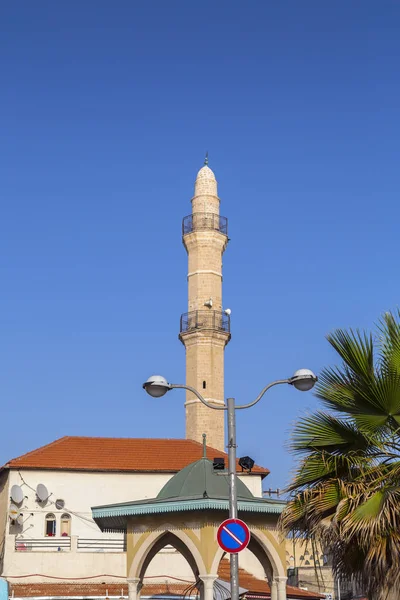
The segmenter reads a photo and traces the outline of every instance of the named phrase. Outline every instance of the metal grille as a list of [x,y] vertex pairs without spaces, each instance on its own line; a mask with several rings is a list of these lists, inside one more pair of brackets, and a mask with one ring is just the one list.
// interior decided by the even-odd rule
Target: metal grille
[[180,325],[180,332],[182,333],[195,330],[206,329],[210,329],[230,333],[230,316],[221,311],[202,310],[185,313],[181,316]]
[[70,550],[71,546],[71,541],[69,537],[56,538],[51,536],[45,538],[37,539],[16,538],[15,543],[15,551],[37,551],[41,552],[46,551],[61,551]]
[[182,231],[183,235],[196,231],[203,230],[215,230],[227,236],[228,234],[228,222],[227,218],[213,213],[196,213],[184,217],[182,225]]
[[78,538],[78,551],[97,552],[121,552],[126,551],[126,538],[114,539],[90,539]]

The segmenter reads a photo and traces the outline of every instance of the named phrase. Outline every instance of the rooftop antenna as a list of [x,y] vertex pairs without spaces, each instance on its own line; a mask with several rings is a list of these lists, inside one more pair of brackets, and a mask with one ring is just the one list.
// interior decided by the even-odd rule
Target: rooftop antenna
[[207,451],[206,438],[206,434],[204,433],[202,434],[203,442],[203,458],[206,458],[207,456]]

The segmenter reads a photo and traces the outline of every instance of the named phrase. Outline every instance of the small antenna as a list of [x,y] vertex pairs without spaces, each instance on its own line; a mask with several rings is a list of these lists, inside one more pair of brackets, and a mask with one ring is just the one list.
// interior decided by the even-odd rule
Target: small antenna
[[208,166],[208,151],[207,151],[205,156],[204,165],[204,166]]
[[206,458],[207,456],[206,436],[206,434],[205,433],[202,434],[203,442],[203,458]]

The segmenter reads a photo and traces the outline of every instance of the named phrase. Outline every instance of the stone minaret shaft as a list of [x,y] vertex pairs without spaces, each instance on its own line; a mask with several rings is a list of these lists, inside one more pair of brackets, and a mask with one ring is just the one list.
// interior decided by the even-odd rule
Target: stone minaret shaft
[[[188,253],[188,312],[181,316],[180,338],[186,348],[186,384],[196,388],[210,403],[219,404],[224,403],[224,349],[230,338],[230,317],[222,309],[222,255],[228,242],[227,231],[227,220],[219,215],[219,200],[217,192],[217,182],[211,169],[206,165],[199,171],[195,184],[195,192],[192,201],[192,214],[183,220],[183,242]],[[186,398],[186,438],[202,442],[202,434],[206,432],[208,445],[224,451],[224,431],[225,411],[212,410],[201,403],[192,393],[188,392]]]

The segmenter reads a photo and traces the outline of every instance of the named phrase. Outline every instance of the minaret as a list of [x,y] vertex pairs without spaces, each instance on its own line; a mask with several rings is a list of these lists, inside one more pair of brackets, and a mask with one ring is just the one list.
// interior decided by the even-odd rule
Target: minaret
[[[183,219],[183,242],[188,254],[188,312],[182,315],[179,336],[186,349],[186,384],[195,388],[211,403],[222,405],[224,401],[224,349],[230,338],[230,317],[222,308],[222,256],[228,242],[227,219],[219,215],[220,202],[217,192],[217,183],[214,173],[208,166],[207,155],[204,165],[197,174],[194,195],[192,199],[192,214]],[[186,438],[202,442],[202,434],[206,432],[208,445],[224,451],[224,428],[225,412],[213,410],[202,404],[192,393],[188,392],[186,398]]]

